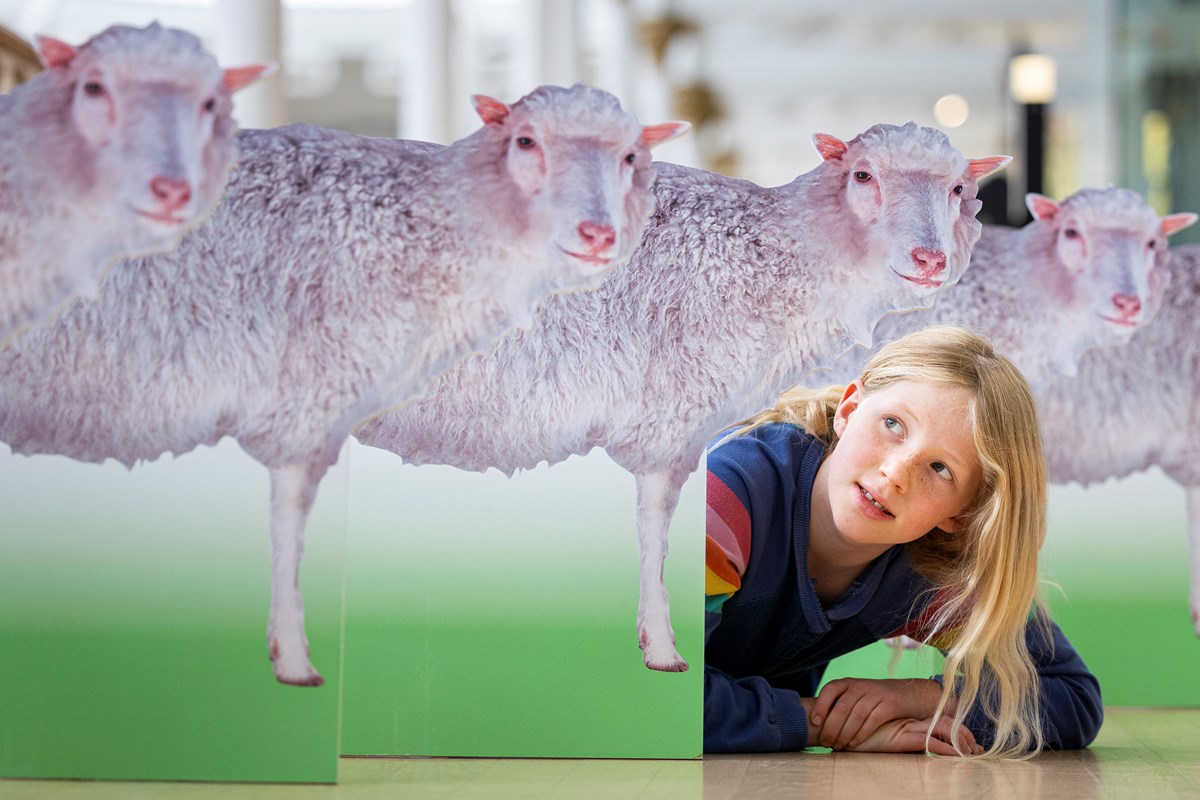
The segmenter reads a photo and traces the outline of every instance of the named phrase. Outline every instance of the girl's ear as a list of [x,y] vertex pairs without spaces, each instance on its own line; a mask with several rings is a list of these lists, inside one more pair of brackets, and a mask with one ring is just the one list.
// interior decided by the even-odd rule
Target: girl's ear
[[834,432],[838,439],[842,437],[850,417],[860,404],[862,396],[862,384],[861,379],[856,379],[846,387],[835,411],[833,420]]
[[968,524],[968,513],[964,513],[948,518],[939,523],[936,528],[946,533],[958,533],[964,530]]

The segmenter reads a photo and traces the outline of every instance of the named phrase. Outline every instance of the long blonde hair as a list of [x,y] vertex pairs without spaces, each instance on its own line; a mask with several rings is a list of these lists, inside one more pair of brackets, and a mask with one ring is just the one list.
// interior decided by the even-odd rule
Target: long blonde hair
[[[1025,631],[1032,613],[1040,623],[1039,635],[1048,636],[1045,613],[1038,596],[1038,555],[1045,537],[1046,472],[1034,398],[1024,378],[1009,359],[997,353],[986,339],[961,328],[943,325],[926,328],[885,345],[861,373],[864,396],[901,380],[965,388],[973,397],[967,408],[982,474],[980,490],[965,511],[966,527],[953,535],[937,529],[905,546],[914,568],[931,583],[938,602],[932,605],[931,638],[958,629],[946,651],[945,676],[959,676],[958,680],[945,680],[935,719],[952,707],[956,727],[976,702],[995,726],[995,736],[986,756],[1024,757],[1044,747],[1038,700],[1036,672],[1026,645]],[[793,422],[826,442],[830,450],[837,445],[832,420],[844,387],[817,389],[796,388],[784,394],[776,405],[741,424],[742,431],[767,422]]]

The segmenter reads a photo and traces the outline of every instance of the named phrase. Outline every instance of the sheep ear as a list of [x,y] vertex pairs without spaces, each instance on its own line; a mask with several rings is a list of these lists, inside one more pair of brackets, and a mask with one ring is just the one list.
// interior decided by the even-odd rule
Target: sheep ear
[[1035,220],[1050,220],[1056,215],[1059,209],[1059,204],[1047,197],[1040,194],[1031,192],[1026,195],[1026,206]]
[[983,178],[1007,166],[1012,160],[1011,156],[1003,155],[968,160],[968,172],[974,180],[978,181]]
[[642,128],[642,136],[646,145],[651,148],[682,135],[692,128],[691,123],[684,121],[674,121],[655,125],[647,125]]
[[1178,213],[1162,217],[1160,223],[1160,232],[1165,236],[1169,236],[1192,225],[1198,220],[1198,216],[1193,213]]
[[225,69],[223,73],[222,85],[225,90],[231,94],[277,71],[278,65],[272,62],[265,62],[249,65]]
[[40,60],[47,69],[66,66],[74,59],[78,52],[77,48],[58,39],[45,35],[38,35],[33,36]]
[[848,148],[845,142],[831,135],[820,133],[815,133],[812,137],[813,144],[823,160],[827,161],[840,159],[846,153]]
[[238,67],[228,68],[223,71],[222,86],[225,91],[231,94],[277,71],[279,66],[272,62],[265,62]]
[[511,111],[510,107],[506,104],[493,98],[482,95],[473,95],[471,99],[476,112],[485,124],[500,124],[505,120]]

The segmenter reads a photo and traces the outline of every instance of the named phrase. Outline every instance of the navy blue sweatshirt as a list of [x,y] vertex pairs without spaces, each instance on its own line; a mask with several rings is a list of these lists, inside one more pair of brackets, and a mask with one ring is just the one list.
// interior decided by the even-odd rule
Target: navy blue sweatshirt
[[[902,545],[894,546],[871,563],[835,603],[823,609],[807,567],[809,506],[813,483],[824,453],[824,443],[791,424],[773,423],[726,441],[708,455],[704,731],[704,752],[765,752],[803,749],[808,737],[807,715],[798,700],[815,696],[825,667],[834,658],[883,638],[903,634],[923,637],[921,613],[930,584],[913,570]],[[1046,744],[1053,750],[1088,746],[1099,731],[1103,716],[1099,684],[1057,626],[1030,622],[1025,638],[1039,677],[1039,692]],[[982,746],[988,746],[994,738],[991,723],[977,706],[969,711],[964,722]]]

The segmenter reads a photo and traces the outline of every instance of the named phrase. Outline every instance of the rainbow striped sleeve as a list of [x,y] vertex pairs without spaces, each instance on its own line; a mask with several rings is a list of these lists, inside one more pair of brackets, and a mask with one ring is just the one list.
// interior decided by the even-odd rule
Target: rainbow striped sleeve
[[724,602],[740,588],[742,575],[745,571],[750,552],[751,533],[750,516],[745,506],[735,493],[711,471],[707,473],[706,556],[705,587],[706,611],[719,613]]

